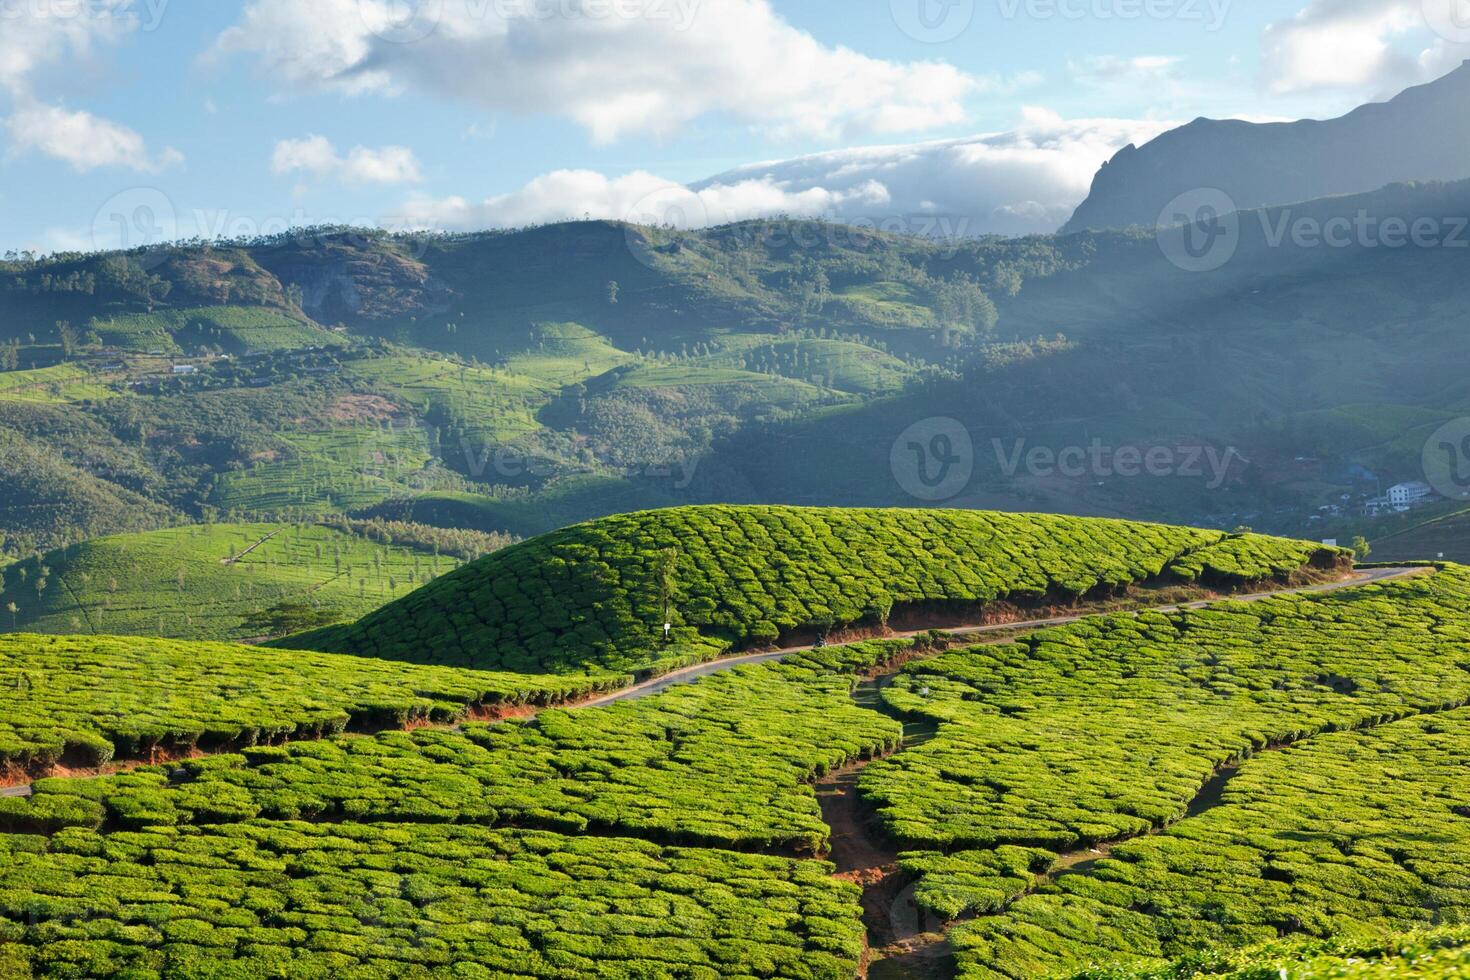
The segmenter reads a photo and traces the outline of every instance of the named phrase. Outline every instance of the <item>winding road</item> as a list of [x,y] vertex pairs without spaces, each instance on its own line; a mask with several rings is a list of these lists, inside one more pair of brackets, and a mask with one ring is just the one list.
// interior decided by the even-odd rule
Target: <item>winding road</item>
[[[742,666],[776,662],[817,648],[807,645],[729,657],[687,667],[569,707],[577,709],[598,708],[620,702],[642,699],[681,685]],[[1124,610],[1118,612],[1171,612],[1205,607],[1218,602],[1251,602],[1284,595],[1326,593],[1429,573],[1434,569],[1425,567],[1392,567],[1360,570],[1348,578],[1335,582],[1204,600],[1197,602]],[[946,627],[943,632],[955,636],[971,636],[1007,632],[1025,631],[1068,624],[1101,612],[1084,610],[1074,614],[1033,620],[970,626]],[[22,798],[32,796],[32,784],[0,788],[0,797]],[[923,635],[927,629],[889,634],[886,639],[900,639]]]
[[[696,680],[741,666],[782,661],[792,656],[812,650],[813,646],[799,646],[718,659],[687,667],[578,704],[576,708],[598,708],[622,701],[641,699]],[[1188,603],[1124,610],[1117,612],[1169,612],[1202,608],[1218,602],[1253,602],[1284,595],[1327,593],[1432,572],[1433,568],[1415,567],[1391,567],[1360,570],[1345,580],[1302,587],[1220,597]],[[1084,610],[1075,614],[1024,621],[968,626],[946,627],[942,632],[955,636],[968,636],[1017,631],[1025,631],[1074,623],[1086,617],[1103,614],[1096,610]],[[888,634],[885,639],[903,639],[922,635],[929,630],[919,630]]]

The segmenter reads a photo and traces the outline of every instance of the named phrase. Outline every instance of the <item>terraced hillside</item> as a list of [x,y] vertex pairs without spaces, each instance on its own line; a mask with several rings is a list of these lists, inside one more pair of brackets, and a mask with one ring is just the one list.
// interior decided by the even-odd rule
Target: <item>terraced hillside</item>
[[387,523],[342,523],[332,524],[222,524],[184,527],[95,539],[14,563],[0,570],[0,612],[13,603],[16,613],[0,616],[0,629],[40,633],[125,635],[211,640],[248,640],[363,615],[511,541],[506,537]]
[[[864,956],[862,907],[887,877],[910,878],[915,899],[940,920],[973,915],[951,933],[965,977],[1127,976],[1192,951],[1191,964],[1301,960],[1325,971],[1334,957],[1386,948],[1382,937],[1456,915],[1465,894],[1456,868],[1466,838],[1455,783],[1470,747],[1470,683],[1460,663],[1470,570],[1452,568],[1382,585],[1189,610],[1095,618],[1003,645],[942,652],[913,641],[874,641],[746,667],[612,709],[548,710],[528,720],[292,744],[85,781],[42,780],[30,800],[4,800],[0,902],[5,964],[22,977],[100,976],[129,967],[179,977],[223,959],[258,973],[430,976],[452,963],[539,977],[610,976],[854,977]],[[812,781],[865,762],[864,791],[908,783],[915,813],[993,831],[901,855],[900,866],[842,875],[811,854],[832,844]],[[905,761],[987,737],[1017,760],[1010,768],[982,754],[956,755],[937,778]],[[1451,961],[1460,945],[1450,936],[1402,944],[1399,966]],[[859,677],[902,672],[875,709],[852,695]],[[1065,847],[1122,836],[1136,838],[1079,863]],[[905,957],[873,949],[868,975],[887,976]],[[1243,758],[1239,773],[1211,795],[1216,764]],[[937,731],[926,743],[899,720],[924,715]],[[1321,942],[1230,953],[1284,936]],[[1080,830],[1045,836],[1068,813]],[[1046,800],[1034,814],[1009,798]],[[1296,746],[1251,757],[1264,745]]]
[[710,658],[725,650],[767,644],[856,624],[885,626],[897,615],[925,612],[932,621],[966,614],[980,619],[992,603],[1060,604],[1162,578],[1230,585],[1286,577],[1311,563],[1328,569],[1347,557],[1334,549],[1262,537],[1113,521],[959,511],[808,509],[773,507],[707,507],[648,512],[599,520],[540,537],[483,559],[345,627],[288,638],[283,645],[393,659],[528,672],[576,670],[591,665],[618,672],[652,671]]
[[614,675],[567,678],[515,675],[374,661],[340,655],[261,650],[237,645],[121,637],[78,637],[19,634],[0,637],[0,771],[46,772],[53,764],[94,768],[115,759],[132,760],[268,743],[285,738],[315,738],[352,728],[373,730],[433,721],[446,723],[473,713],[563,701],[575,695],[623,686],[631,679]]

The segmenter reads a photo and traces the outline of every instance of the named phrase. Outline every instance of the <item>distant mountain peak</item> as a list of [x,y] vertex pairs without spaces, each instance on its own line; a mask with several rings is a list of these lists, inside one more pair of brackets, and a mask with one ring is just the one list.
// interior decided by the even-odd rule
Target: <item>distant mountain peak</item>
[[1407,89],[1389,101],[1366,104],[1337,119],[1268,123],[1200,118],[1140,146],[1127,145],[1097,172],[1090,194],[1063,229],[1063,233],[1154,224],[1167,204],[1181,195],[1201,188],[1225,191],[1240,209],[1261,208],[1372,190],[1397,182],[1421,180],[1455,180],[1470,176],[1470,64],[1470,59],[1439,80]]

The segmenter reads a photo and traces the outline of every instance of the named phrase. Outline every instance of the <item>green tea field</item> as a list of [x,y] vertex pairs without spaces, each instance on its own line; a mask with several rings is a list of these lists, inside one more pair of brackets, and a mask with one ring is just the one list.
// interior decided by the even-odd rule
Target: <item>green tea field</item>
[[380,534],[367,525],[263,524],[222,524],[178,528],[91,540],[0,568],[0,610],[15,606],[5,617],[5,627],[41,633],[116,634],[184,639],[239,640],[282,632],[259,617],[283,603],[312,610],[304,615],[336,621],[353,619],[456,569],[468,559],[509,542],[504,537],[386,525]]
[[[1470,570],[1452,565],[1350,571],[1341,552],[1298,542],[1142,524],[1002,514],[722,507],[647,513],[595,522],[486,555],[359,620],[258,648],[137,638],[16,636],[0,641],[0,706],[12,790],[0,795],[0,961],[14,976],[705,977],[1149,978],[1213,975],[1326,977],[1355,962],[1386,978],[1432,976],[1461,962],[1470,892],[1456,870],[1470,841],[1459,776],[1470,756],[1470,679],[1461,654],[1470,637]],[[794,645],[665,689],[630,677],[761,647],[784,639]],[[442,665],[397,631],[429,622],[445,609],[444,635],[481,655]],[[812,648],[821,631],[846,626],[881,635],[901,625],[918,633]],[[667,603],[681,611],[669,652],[644,627]],[[610,624],[603,647],[566,637],[582,619]],[[313,556],[317,527],[286,526],[277,534]],[[684,618],[704,589],[743,599]],[[1158,608],[1088,615],[1100,603],[1153,598]],[[356,638],[330,654],[292,648],[321,638]],[[922,630],[921,618],[990,635]],[[472,634],[456,611],[481,610]],[[1006,626],[1029,614],[1057,625]]]

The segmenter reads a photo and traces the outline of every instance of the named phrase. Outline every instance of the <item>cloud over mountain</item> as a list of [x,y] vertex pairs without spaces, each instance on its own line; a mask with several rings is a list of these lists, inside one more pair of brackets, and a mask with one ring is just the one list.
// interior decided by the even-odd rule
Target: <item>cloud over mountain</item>
[[1031,109],[1015,131],[916,144],[853,148],[783,161],[751,164],[688,186],[643,171],[612,177],[588,170],[560,171],[540,176],[516,191],[474,203],[461,197],[413,199],[407,206],[403,224],[454,229],[510,226],[587,217],[695,227],[775,214],[822,218],[942,237],[1055,232],[1082,200],[1098,167],[1123,146],[1149,140],[1171,125],[1164,122],[1100,119],[1067,121],[1045,110]]

